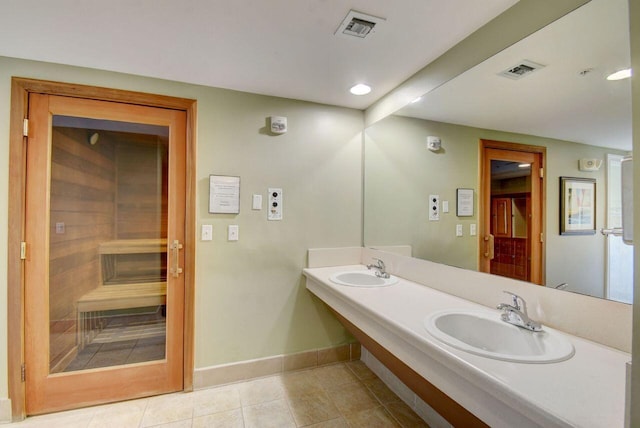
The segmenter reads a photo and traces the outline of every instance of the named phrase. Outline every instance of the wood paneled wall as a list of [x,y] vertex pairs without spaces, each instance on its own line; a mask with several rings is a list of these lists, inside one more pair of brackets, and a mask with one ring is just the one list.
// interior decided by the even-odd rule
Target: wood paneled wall
[[[155,239],[167,237],[168,170],[168,150],[167,140],[157,136],[124,134],[119,137],[115,148],[117,189],[116,196],[116,239]],[[145,277],[150,281],[166,280],[166,253],[119,255],[115,260],[116,275],[119,281],[127,281],[132,277],[136,282]]]
[[[80,297],[98,286],[100,280],[98,246],[102,242],[118,239],[151,238],[166,238],[167,189],[168,179],[167,141],[154,136],[102,131],[97,144],[88,144],[89,131],[82,129],[54,127],[52,145],[50,251],[50,362],[51,372],[62,371],[74,353],[76,342],[76,314],[75,303]],[[123,282],[127,282],[127,275],[138,278],[147,274],[151,280],[159,281],[158,273],[166,278],[166,254],[118,256],[116,269],[122,276]],[[60,224],[64,224],[64,231],[60,231]]]
[[115,175],[115,146],[104,139],[101,144],[89,145],[87,130],[57,127],[53,129],[52,146],[51,192],[50,211],[50,278],[49,291],[50,313],[50,359],[51,371],[55,372],[68,354],[74,349],[76,340],[76,319],[75,302],[79,297],[97,286],[99,275],[99,262],[97,250],[99,243],[113,238],[114,232],[114,204],[116,188]]
[[116,145],[117,185],[117,228],[116,235],[117,239],[154,238],[166,238],[167,189],[168,157],[166,141],[162,141],[154,136],[136,135],[135,141],[130,133],[127,141],[122,141]]

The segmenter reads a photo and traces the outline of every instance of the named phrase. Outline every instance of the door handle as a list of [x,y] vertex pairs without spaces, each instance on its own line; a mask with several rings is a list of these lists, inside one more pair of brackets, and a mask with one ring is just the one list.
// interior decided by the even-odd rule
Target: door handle
[[183,271],[183,269],[179,267],[179,251],[184,247],[178,240],[174,240],[170,246],[172,252],[173,266],[170,271],[173,277],[177,278]]
[[484,237],[485,245],[485,250],[484,257],[490,259],[488,260],[493,260],[494,258],[494,235],[490,234]]
[[600,231],[602,235],[609,236],[607,235],[619,236],[623,236],[624,232],[622,228],[618,228],[606,229],[602,228]]

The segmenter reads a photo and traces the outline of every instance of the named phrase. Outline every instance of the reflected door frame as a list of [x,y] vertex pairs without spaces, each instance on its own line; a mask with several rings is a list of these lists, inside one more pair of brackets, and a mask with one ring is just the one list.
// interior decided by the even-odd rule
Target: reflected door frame
[[[633,245],[624,244],[621,236],[616,236],[608,233],[605,237],[606,246],[605,255],[605,299],[611,300],[621,301],[625,303],[633,303]],[[614,154],[606,154],[606,191],[607,197],[606,206],[605,229],[622,228],[621,211],[614,214],[613,210],[621,210],[621,205],[622,193],[621,162],[625,156]],[[616,285],[626,284],[631,290],[630,296],[626,293],[612,293],[612,290],[614,281]],[[624,252],[628,251],[629,263],[620,263],[620,259],[612,257],[614,255],[621,256],[620,251]],[[615,259],[619,264],[617,265],[631,266],[631,272],[621,269],[611,269]],[[616,184],[621,187],[615,188]],[[617,247],[619,251],[614,251]]]
[[545,191],[546,147],[488,140],[480,140],[479,149],[479,228],[478,251],[478,271],[490,273],[490,266],[493,253],[493,237],[490,233],[491,227],[491,160],[504,160],[518,162],[532,162],[531,223],[531,234],[530,247],[531,261],[530,282],[541,285],[545,284],[545,239],[544,234],[546,222],[545,206],[546,196]]
[[95,87],[13,77],[12,84],[10,130],[9,180],[9,201],[8,266],[7,270],[8,288],[8,382],[13,421],[22,420],[26,415],[26,391],[24,379],[25,343],[25,303],[24,262],[21,250],[25,237],[25,197],[27,137],[23,135],[24,121],[28,114],[28,101],[30,93],[66,96],[84,99],[125,103],[143,106],[166,108],[186,112],[186,185],[184,263],[185,280],[184,297],[184,315],[183,336],[184,340],[183,369],[183,390],[188,391],[193,389],[194,358],[193,354],[194,334],[194,312],[195,224],[194,220],[195,208],[195,144],[196,106],[195,100]]

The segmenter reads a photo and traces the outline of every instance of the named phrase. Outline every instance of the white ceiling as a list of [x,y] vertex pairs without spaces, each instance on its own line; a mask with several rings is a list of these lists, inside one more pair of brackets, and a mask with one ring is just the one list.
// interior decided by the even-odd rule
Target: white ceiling
[[[397,113],[402,115],[470,126],[535,135],[631,151],[632,139],[631,100],[631,79],[613,82],[607,81],[605,76],[617,70],[630,67],[630,55],[627,0],[593,0],[587,4],[450,81],[423,97],[421,101],[406,107]],[[497,75],[523,60],[529,60],[547,66],[519,80],[511,80]],[[579,71],[593,69],[582,77]]]
[[[363,109],[368,106],[484,24],[514,4],[516,0],[222,0],[3,0],[0,4],[0,55],[122,72],[192,83]],[[374,33],[365,39],[337,37],[333,33],[351,9],[387,19]],[[349,94],[348,89],[360,81],[374,86],[371,94],[359,97]]]

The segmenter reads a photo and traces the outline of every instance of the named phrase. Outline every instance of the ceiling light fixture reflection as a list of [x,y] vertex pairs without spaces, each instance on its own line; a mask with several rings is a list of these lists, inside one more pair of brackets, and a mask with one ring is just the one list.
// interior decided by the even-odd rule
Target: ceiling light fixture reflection
[[529,163],[522,163],[517,166],[520,168],[528,168],[532,165]]
[[365,95],[371,92],[371,87],[365,84],[356,84],[356,85],[350,88],[350,92],[355,95]]
[[618,80],[629,78],[632,76],[632,70],[633,69],[630,68],[626,69],[620,70],[607,76],[607,80],[613,81]]
[[418,102],[422,100],[422,96],[420,96],[416,98],[411,101],[411,104],[413,104]]

